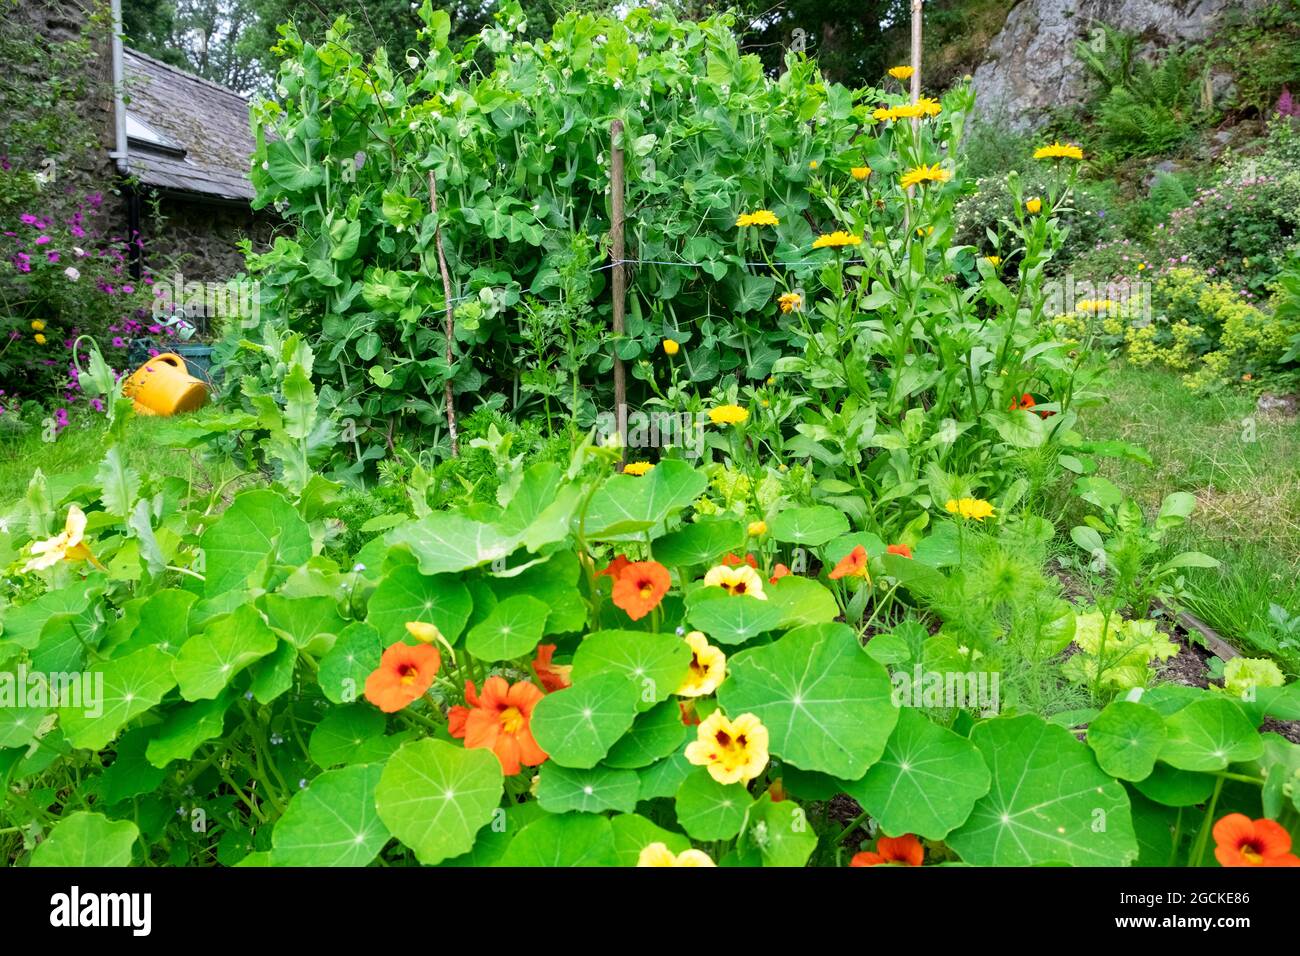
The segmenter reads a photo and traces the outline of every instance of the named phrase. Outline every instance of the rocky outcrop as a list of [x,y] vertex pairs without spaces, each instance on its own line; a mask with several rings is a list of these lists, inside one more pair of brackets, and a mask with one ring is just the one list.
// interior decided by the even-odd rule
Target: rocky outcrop
[[1005,25],[989,46],[987,57],[973,75],[978,114],[983,118],[998,118],[1021,130],[1040,124],[1050,108],[1082,101],[1087,91],[1086,73],[1075,53],[1076,41],[1100,42],[1102,23],[1141,36],[1146,51],[1208,36],[1230,10],[1249,10],[1265,6],[1269,0],[1020,0],[1008,15]]

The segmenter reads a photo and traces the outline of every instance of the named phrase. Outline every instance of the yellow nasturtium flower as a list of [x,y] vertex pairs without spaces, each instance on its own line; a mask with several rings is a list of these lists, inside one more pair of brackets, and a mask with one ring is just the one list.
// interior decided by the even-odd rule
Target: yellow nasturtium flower
[[748,595],[761,600],[766,600],[762,578],[755,569],[745,563],[734,567],[723,565],[715,566],[707,572],[703,581],[705,586],[722,588],[732,596]]
[[675,855],[663,842],[654,842],[643,848],[639,855],[637,865],[639,867],[717,867],[714,862],[705,852],[692,848]]
[[944,506],[946,510],[963,518],[981,521],[994,514],[994,508],[988,501],[972,498],[963,498],[959,499],[949,499]]
[[748,410],[733,404],[726,404],[710,409],[708,414],[711,422],[718,425],[730,425],[742,423],[748,419]]
[[95,557],[86,544],[84,538],[87,521],[86,516],[78,506],[73,505],[69,508],[65,523],[65,528],[61,533],[43,541],[34,542],[31,547],[32,556],[22,568],[23,573],[47,569],[64,560],[68,561],[87,560],[100,569],[104,567]]
[[713,693],[725,678],[726,656],[722,650],[708,643],[707,637],[701,631],[692,631],[683,638],[692,651],[691,661],[686,675],[681,684],[675,692],[677,696],[688,697],[699,697]]
[[684,753],[691,764],[705,767],[714,780],[724,785],[747,782],[761,774],[768,762],[768,731],[757,716],[751,713],[742,714],[732,722],[719,710],[715,710],[697,727],[697,739],[689,744]]

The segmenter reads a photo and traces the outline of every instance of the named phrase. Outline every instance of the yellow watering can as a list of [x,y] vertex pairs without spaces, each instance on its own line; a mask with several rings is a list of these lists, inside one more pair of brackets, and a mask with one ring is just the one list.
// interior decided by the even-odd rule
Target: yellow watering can
[[149,359],[130,376],[123,388],[123,394],[133,399],[136,412],[145,415],[169,416],[198,409],[207,402],[208,389],[205,383],[189,374],[184,359],[173,353],[162,353]]

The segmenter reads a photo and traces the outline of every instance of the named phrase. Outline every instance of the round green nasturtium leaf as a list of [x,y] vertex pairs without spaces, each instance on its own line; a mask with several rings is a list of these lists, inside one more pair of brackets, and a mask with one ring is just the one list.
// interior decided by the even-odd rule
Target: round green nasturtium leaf
[[703,768],[696,768],[678,787],[675,799],[676,816],[683,829],[694,839],[702,841],[725,840],[736,836],[744,825],[747,814],[754,801],[743,784],[720,784]]
[[817,847],[818,838],[802,807],[792,800],[773,802],[770,793],[765,793],[750,807],[748,824],[736,847],[746,859],[757,853],[763,867],[803,867]]
[[527,594],[548,605],[545,634],[564,634],[586,629],[589,608],[586,599],[578,587],[582,569],[573,551],[559,551],[540,563],[532,565],[514,576],[491,578],[487,583],[498,601],[519,594]]
[[563,766],[585,769],[596,766],[612,747],[631,727],[637,712],[639,697],[638,689],[620,673],[598,673],[581,680],[575,677],[573,686],[547,695],[535,707],[530,723],[535,740],[551,759]]
[[790,629],[803,626],[833,622],[840,614],[840,609],[833,594],[818,581],[795,575],[789,575],[778,580],[776,584],[765,585],[766,601],[783,612],[779,628]]
[[746,534],[740,522],[728,519],[712,520],[705,519],[684,526],[680,529],[655,540],[653,544],[655,560],[667,567],[678,568],[714,564],[725,554],[738,552],[745,546]]
[[676,700],[670,699],[637,716],[631,731],[614,744],[603,762],[607,766],[615,768],[634,769],[645,767],[679,750],[687,740],[688,727],[683,724],[680,709]]
[[434,624],[449,642],[455,642],[464,628],[472,610],[472,599],[465,585],[452,575],[430,576],[411,565],[401,565],[389,571],[379,583],[368,602],[366,622],[377,630],[385,647],[400,641],[411,641],[404,624],[416,621]]
[[1100,769],[1088,747],[1063,728],[1052,725],[1033,715],[985,720],[973,729],[970,741],[979,748],[992,775],[992,790],[977,802],[966,822],[947,836],[947,843],[967,864],[979,866],[1029,866],[1033,865],[1128,866],[1138,854],[1128,798],[1123,786]]
[[868,656],[851,628],[838,622],[797,628],[772,644],[740,652],[729,660],[729,675],[718,690],[718,702],[732,719],[748,711],[757,715],[768,730],[770,753],[801,769],[819,771],[845,779],[859,779],[880,756],[899,716],[891,700],[891,683],[886,669]]
[[625,867],[636,867],[642,851],[652,843],[664,843],[675,855],[691,848],[691,841],[684,835],[658,826],[644,817],[631,813],[616,815],[610,819],[618,865]]
[[376,812],[376,793],[385,769],[383,764],[364,764],[325,772],[311,781],[310,785],[293,796],[273,831],[271,863],[277,866],[307,866],[360,867],[368,865],[390,839],[390,833]]
[[1142,780],[1150,775],[1166,738],[1165,723],[1159,712],[1143,704],[1118,699],[1111,703],[1091,720],[1087,732],[1087,743],[1093,750],[1100,767],[1111,776],[1130,781]]
[[1178,769],[1205,772],[1224,770],[1230,763],[1257,759],[1263,752],[1263,743],[1254,726],[1237,705],[1227,700],[1206,697],[1191,703],[1166,718],[1167,737],[1159,754],[1160,761]]
[[782,765],[779,774],[784,790],[793,797],[801,800],[825,802],[842,793],[846,793],[850,782],[826,774],[813,771],[804,771],[791,765]]
[[585,514],[585,532],[588,540],[607,540],[648,530],[695,501],[708,485],[706,476],[685,462],[671,459],[661,462],[644,476],[614,475],[593,495]]
[[252,573],[260,567],[271,565],[300,565],[312,557],[312,538],[307,524],[292,505],[277,493],[266,489],[256,489],[239,493],[229,508],[203,533],[200,543],[205,559],[204,593],[209,597],[243,587]]
[[317,680],[326,698],[334,703],[347,703],[361,699],[367,677],[379,666],[384,648],[377,631],[369,625],[361,622],[354,622],[345,627],[332,648],[319,662]]
[[512,660],[533,652],[543,636],[548,610],[547,605],[532,596],[520,594],[506,598],[495,605],[485,620],[473,627],[467,634],[465,647],[477,659],[491,662]]
[[1173,833],[1177,820],[1177,811],[1173,808],[1151,801],[1132,788],[1129,793],[1134,829],[1139,848],[1139,857],[1134,865],[1145,867],[1174,865]]
[[[787,608],[778,602],[760,599],[749,595],[728,596],[715,588],[705,588],[694,593],[688,607],[687,619],[691,627],[705,633],[712,643],[728,645],[741,644],[761,634],[777,629],[787,617]],[[715,590],[717,595],[706,593]]]
[[770,524],[770,532],[774,539],[781,542],[809,546],[820,546],[849,531],[848,519],[841,510],[827,505],[817,505],[810,507],[787,509],[775,516]]
[[384,537],[390,546],[406,546],[416,558],[419,570],[426,575],[455,574],[509,556],[518,545],[518,535],[508,533],[495,526],[449,512],[439,511],[393,529]]
[[861,780],[846,784],[845,791],[876,819],[886,834],[897,836],[907,833],[938,841],[967,820],[976,802],[990,791],[990,774],[980,751],[968,739],[932,722],[917,709],[902,708],[895,728],[879,761],[871,767]]
[[509,867],[566,867],[617,866],[619,862],[610,821],[605,816],[583,813],[569,813],[558,815],[548,815],[527,824],[514,836],[498,865]]
[[320,653],[327,651],[340,631],[345,627],[346,623],[338,612],[337,603],[333,597],[321,596],[310,596],[291,598],[275,593],[264,595],[261,602],[266,613],[270,626],[299,649]]
[[43,842],[32,852],[31,865],[41,867],[121,867],[130,866],[133,846],[141,833],[132,821],[112,821],[98,813],[79,811],[60,819]]
[[10,706],[0,706],[0,749],[9,748],[25,747],[34,740],[42,722],[46,719],[48,712],[45,708]]
[[180,706],[170,712],[147,746],[146,755],[149,763],[158,768],[164,768],[173,760],[189,760],[202,744],[221,735],[226,714],[234,702],[234,695],[230,692],[224,692],[216,698]]
[[679,751],[647,767],[639,768],[640,786],[639,799],[643,801],[658,798],[673,797],[684,779],[696,768],[685,758],[684,747]]
[[298,658],[298,649],[288,640],[280,640],[274,652],[251,665],[250,670],[251,680],[248,688],[258,703],[268,704],[291,689],[293,685]]
[[189,610],[199,597],[192,592],[175,589],[163,589],[152,594],[141,606],[138,621],[131,636],[115,653],[122,654],[132,652],[146,646],[155,646],[167,653],[174,655],[189,636]]
[[688,672],[692,655],[688,644],[674,634],[618,630],[606,630],[589,634],[578,647],[573,658],[572,681],[576,684],[595,676],[621,675],[634,691],[638,710],[645,711],[676,692]]
[[1187,807],[1203,803],[1213,791],[1216,778],[1212,775],[1179,770],[1157,761],[1150,775],[1132,784],[1146,798],[1162,805],[1174,807]]
[[125,733],[114,742],[112,762],[101,774],[99,784],[100,796],[104,806],[110,806],[131,797],[152,792],[166,779],[166,771],[152,765],[146,758],[147,747],[155,727],[133,729]]
[[193,636],[183,646],[170,666],[183,698],[189,701],[214,698],[245,668],[275,651],[280,642],[255,607],[246,603],[230,614],[217,620],[201,633]]
[[610,810],[629,812],[635,809],[639,790],[639,778],[635,770],[622,770],[599,766],[589,769],[564,768],[553,761],[548,761],[540,767],[537,800],[548,813],[560,814],[572,811],[594,813]]
[[430,738],[407,742],[386,762],[374,796],[379,818],[396,838],[412,849],[422,864],[433,865],[468,851],[474,845],[476,832],[490,821],[504,791],[504,778],[500,763],[490,750],[472,749]]
[[64,708],[59,711],[60,727],[70,743],[75,747],[99,750],[109,743],[121,728],[134,718],[160,703],[163,697],[177,683],[172,673],[173,658],[155,647],[145,647],[126,656],[92,666],[90,672],[91,682],[97,687],[99,675],[103,675],[102,702],[97,702],[98,706]]
[[358,703],[331,709],[322,719],[312,732],[308,748],[311,759],[324,770],[353,762],[354,755],[372,739],[383,736],[386,724],[384,714],[367,703]]
[[532,821],[548,816],[535,799],[521,804],[508,801],[506,806],[495,812],[491,823],[478,831],[473,848],[467,853],[443,861],[439,866],[445,868],[472,867],[479,868],[498,866],[513,837]]

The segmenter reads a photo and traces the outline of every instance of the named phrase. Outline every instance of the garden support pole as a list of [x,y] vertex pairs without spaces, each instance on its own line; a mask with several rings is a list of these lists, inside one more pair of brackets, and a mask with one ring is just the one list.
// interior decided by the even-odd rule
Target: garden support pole
[[[912,69],[910,91],[911,102],[915,103],[919,100],[921,89],[922,29],[922,0],[911,0],[911,63]],[[914,120],[914,125],[919,124],[919,118]]]
[[[444,289],[445,309],[444,325],[445,339],[445,360],[449,371],[453,361],[454,316],[452,287],[445,257],[440,224],[437,224],[438,209],[435,173],[430,169],[428,176],[429,199],[431,213],[435,218],[435,228],[434,241]],[[445,383],[445,405],[451,452],[452,457],[458,457],[458,433],[451,381],[449,377]]]
[[627,421],[625,368],[618,349],[624,332],[624,316],[626,291],[624,267],[625,249],[624,223],[625,181],[624,154],[621,143],[624,123],[616,118],[611,125],[611,240],[612,272],[612,328],[614,339],[613,367],[615,412],[620,446],[620,471],[627,460]]

